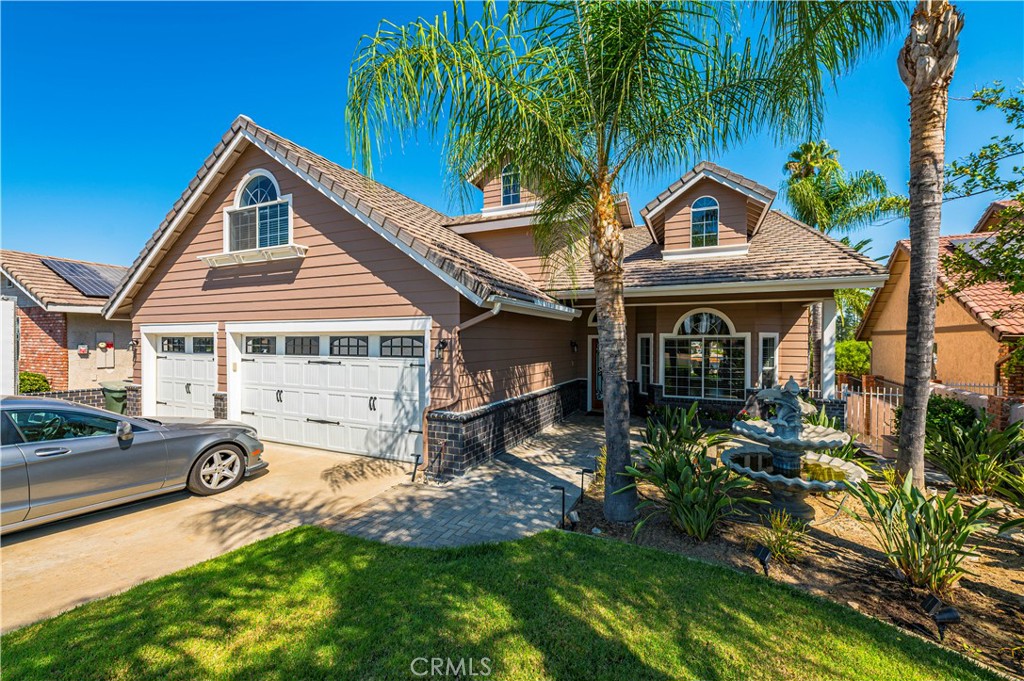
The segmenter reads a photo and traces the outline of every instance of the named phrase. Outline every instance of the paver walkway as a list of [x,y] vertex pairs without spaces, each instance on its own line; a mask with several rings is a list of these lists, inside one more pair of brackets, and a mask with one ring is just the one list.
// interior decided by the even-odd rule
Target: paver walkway
[[600,417],[577,415],[551,428],[492,461],[474,469],[465,476],[441,485],[408,482],[394,486],[341,516],[322,524],[334,530],[388,543],[424,547],[452,546],[515,539],[557,526],[561,509],[561,493],[550,488],[556,484],[566,487],[566,509],[570,508],[580,496],[580,468],[593,468],[603,442],[603,427]]

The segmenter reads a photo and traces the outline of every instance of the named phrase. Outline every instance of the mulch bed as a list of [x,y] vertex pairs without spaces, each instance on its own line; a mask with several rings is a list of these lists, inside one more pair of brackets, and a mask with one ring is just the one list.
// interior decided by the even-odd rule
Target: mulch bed
[[[935,625],[920,606],[928,593],[910,587],[891,570],[869,530],[845,511],[859,506],[855,499],[838,495],[832,498],[817,495],[809,500],[818,513],[815,525],[810,527],[803,543],[804,553],[790,565],[771,562],[769,577],[845,605],[939,643]],[[977,559],[969,562],[971,574],[963,578],[950,600],[962,615],[962,623],[949,627],[941,644],[1010,675],[1024,679],[1024,533],[1018,531],[1009,538],[996,536],[993,530],[985,539]],[[762,568],[752,554],[756,531],[764,523],[757,509],[725,521],[718,535],[701,544],[676,530],[663,514],[648,521],[634,539],[633,524],[608,523],[603,519],[603,483],[591,485],[576,509],[581,519],[575,531],[590,534],[598,527],[602,537],[635,543],[733,567],[739,571],[762,573]],[[656,489],[641,487],[643,496],[658,494]],[[756,488],[752,495],[767,494]]]

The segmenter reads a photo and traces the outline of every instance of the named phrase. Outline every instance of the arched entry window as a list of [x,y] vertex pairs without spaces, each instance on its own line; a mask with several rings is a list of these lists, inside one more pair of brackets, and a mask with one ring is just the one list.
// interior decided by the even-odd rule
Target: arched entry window
[[715,310],[694,310],[681,318],[676,325],[673,333],[662,335],[662,380],[665,396],[741,400],[745,398],[747,367],[747,335],[738,333],[729,319]]

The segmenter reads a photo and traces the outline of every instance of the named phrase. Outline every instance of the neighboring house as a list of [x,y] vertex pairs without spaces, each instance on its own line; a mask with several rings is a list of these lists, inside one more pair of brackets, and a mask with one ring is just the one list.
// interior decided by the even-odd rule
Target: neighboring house
[[20,371],[40,373],[48,379],[52,390],[60,391],[96,388],[99,382],[129,379],[132,373],[131,325],[126,316],[108,320],[102,315],[103,307],[127,268],[0,249],[0,295],[17,300],[18,367]]
[[[936,312],[936,337],[934,351],[934,380],[947,385],[1000,386],[1004,397],[1024,397],[1024,371],[1008,363],[1009,344],[1020,340],[1024,333],[1024,296],[1011,294],[1002,283],[993,282],[950,293],[950,278],[944,270],[942,259],[960,249],[970,250],[973,243],[990,237],[999,217],[999,210],[1006,207],[1007,202],[996,202],[990,205],[971,233],[940,237],[939,254],[939,271],[940,299]],[[902,385],[904,376],[910,249],[909,239],[896,244],[887,266],[890,276],[884,286],[876,290],[857,333],[857,338],[872,342],[871,373]]]
[[[278,136],[242,116],[236,120],[144,248],[104,311],[109,316],[130,316],[141,349],[136,365],[144,413],[227,417],[251,422],[267,440],[408,460],[420,451],[427,432],[426,464],[439,473],[457,473],[524,439],[571,410],[601,408],[601,377],[589,268],[583,262],[576,278],[548,270],[535,252],[530,227],[535,201],[511,166],[473,179],[484,195],[481,213],[451,218]],[[712,164],[704,162],[644,207],[644,225],[634,225],[626,199],[619,200],[626,237],[627,330],[634,401],[716,403],[737,411],[748,390],[789,377],[806,381],[808,306],[821,301],[825,309],[825,397],[834,395],[835,288],[880,286],[886,276],[881,266],[772,208],[775,192]]]

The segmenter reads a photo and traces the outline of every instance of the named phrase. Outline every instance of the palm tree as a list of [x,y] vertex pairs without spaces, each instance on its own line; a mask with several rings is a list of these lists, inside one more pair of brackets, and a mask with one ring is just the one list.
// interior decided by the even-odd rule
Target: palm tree
[[[840,164],[837,150],[831,147],[826,140],[805,142],[791,153],[784,169],[790,174],[783,186],[783,193],[797,218],[824,233],[849,232],[870,224],[886,216],[902,216],[906,214],[906,198],[891,194],[883,177],[874,171],[847,172]],[[835,297],[840,313],[839,321],[842,326],[857,325],[871,295],[867,290],[836,290]],[[810,307],[811,383],[816,385],[820,379],[822,328],[821,304],[815,304]]]
[[911,254],[910,259],[903,415],[901,421],[897,469],[903,477],[912,471],[914,486],[924,489],[924,447],[926,414],[932,371],[936,308],[938,292],[938,245],[944,182],[945,134],[949,89],[958,58],[958,37],[963,24],[963,15],[947,0],[923,0],[918,2],[911,18],[910,30],[898,59],[899,73],[910,94],[910,160],[909,205]]
[[901,11],[886,2],[775,2],[760,11],[765,30],[758,39],[734,41],[736,15],[729,5],[699,2],[552,1],[544,3],[511,3],[502,15],[493,1],[473,8],[479,18],[469,18],[465,4],[456,1],[453,12],[402,26],[382,22],[375,36],[364,38],[351,69],[346,115],[354,158],[370,173],[373,147],[392,132],[408,137],[420,132],[444,136],[447,171],[456,184],[480,169],[515,162],[524,184],[542,198],[532,228],[539,253],[569,266],[585,253],[594,276],[607,448],[605,517],[616,522],[635,518],[635,491],[613,494],[626,484],[623,474],[630,461],[623,270],[624,241],[614,199],[623,180],[659,178],[740,141],[754,131],[768,126],[790,139],[821,119],[825,85],[850,68],[867,49],[883,44],[896,26]]

